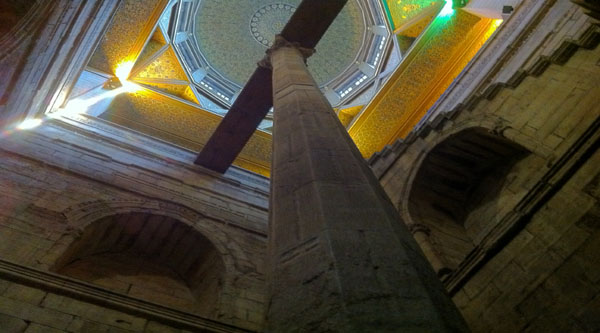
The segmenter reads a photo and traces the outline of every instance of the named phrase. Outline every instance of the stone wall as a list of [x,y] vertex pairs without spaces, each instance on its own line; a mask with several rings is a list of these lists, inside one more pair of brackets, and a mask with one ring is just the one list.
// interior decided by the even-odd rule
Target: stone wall
[[148,319],[138,315],[130,315],[122,311],[111,309],[110,307],[95,305],[89,302],[79,300],[75,297],[68,297],[39,288],[29,286],[15,282],[0,279],[0,326],[4,332],[45,332],[49,333],[56,332],[129,332],[134,331],[157,332],[183,332],[196,331],[190,328],[186,329],[176,328],[161,323],[157,320]]
[[[594,331],[599,329],[600,267],[596,254],[600,243],[597,186],[598,186],[600,155],[597,151],[599,138],[600,50],[597,46],[598,31],[576,6],[558,2],[538,15],[537,24],[524,39],[531,38],[540,30],[553,30],[542,44],[517,44],[520,48],[495,65],[500,70],[491,72],[481,80],[490,84],[478,87],[450,113],[441,113],[407,138],[372,158],[371,163],[386,191],[409,225],[474,332],[543,331]],[[491,165],[481,162],[491,158],[494,147],[506,148],[508,144],[520,147],[522,152],[506,155],[516,160],[499,159]],[[529,46],[527,64],[538,63],[535,71],[515,70],[511,65]],[[447,102],[465,91],[447,92],[434,108],[453,103]],[[512,77],[510,84],[494,85],[492,77]],[[569,35],[583,36],[581,40],[552,40],[556,36]],[[539,57],[541,49],[551,57]],[[468,68],[478,68],[477,61]],[[487,48],[496,48],[493,41]]]
[[[45,299],[42,303],[38,298],[23,307],[35,308],[35,313],[58,311],[70,318],[60,322],[37,322],[27,314],[30,310],[11,310],[13,305],[1,310],[16,325],[24,320],[62,330],[82,319],[112,325],[99,319],[122,310],[123,304],[151,302],[150,310],[137,314],[139,322],[132,330],[149,329],[147,319],[163,311],[178,313],[186,319],[176,323],[180,327],[196,330],[208,324],[232,328],[226,324],[257,331],[263,324],[265,299],[263,258],[266,248],[266,233],[268,181],[260,176],[235,169],[222,177],[192,165],[193,153],[180,150],[177,158],[188,157],[188,163],[158,156],[125,144],[64,129],[65,125],[49,120],[34,131],[13,132],[0,142],[0,190],[3,198],[0,209],[0,258],[10,269],[0,275],[5,279],[15,274],[14,270],[33,269],[38,276],[20,275],[14,278],[16,283],[38,287],[34,293]],[[95,284],[94,290],[75,291],[72,299],[62,295],[73,289],[65,286],[48,299],[50,289],[40,281],[61,278],[66,275]],[[93,293],[121,297],[113,305],[99,304]],[[126,231],[136,224],[137,215],[154,227]],[[99,310],[85,310],[85,316],[72,311],[71,302],[79,304],[74,308],[89,307]],[[175,284],[180,286],[162,295],[154,291]],[[159,322],[173,326],[173,315],[162,316]],[[218,289],[218,293],[210,299],[204,296],[209,289]],[[214,259],[222,263],[223,269],[210,269]],[[192,267],[196,270],[176,271],[175,267]],[[166,254],[169,242],[177,244]],[[183,236],[197,234],[187,241]],[[181,232],[170,225],[180,225]]]

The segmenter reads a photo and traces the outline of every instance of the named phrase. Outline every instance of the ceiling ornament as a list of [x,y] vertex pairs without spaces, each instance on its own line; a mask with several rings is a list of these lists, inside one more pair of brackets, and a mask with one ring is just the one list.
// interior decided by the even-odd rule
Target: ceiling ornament
[[262,7],[253,14],[250,20],[250,31],[253,37],[261,46],[272,47],[275,35],[279,34],[296,9],[296,7],[288,4],[278,3],[270,4]]
[[[197,82],[199,91],[208,96],[225,108],[229,107],[256,67],[256,62],[263,58],[265,52],[272,44],[275,34],[279,33],[293,13],[300,0],[287,0],[283,2],[274,2],[270,0],[236,1],[190,0],[179,12],[175,35],[192,36],[194,38],[182,38],[180,43],[175,43],[175,47],[189,72],[203,72],[202,78]],[[332,24],[317,46],[315,55],[307,61],[309,70],[329,101],[334,106],[341,106],[362,93],[377,76],[382,68],[382,59],[391,45],[390,31],[385,23],[385,15],[378,1],[364,0],[350,0]]]

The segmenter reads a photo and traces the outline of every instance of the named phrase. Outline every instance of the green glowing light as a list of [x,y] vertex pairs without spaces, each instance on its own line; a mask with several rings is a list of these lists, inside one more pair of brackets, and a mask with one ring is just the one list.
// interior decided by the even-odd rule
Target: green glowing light
[[445,17],[450,16],[455,13],[453,12],[455,11],[453,8],[453,1],[451,0],[447,0],[444,6],[440,12],[439,15],[441,17]]
[[394,20],[393,19],[388,3],[388,1],[382,1],[383,3],[384,10],[386,14],[388,20],[390,24],[392,30],[396,29],[395,28]]

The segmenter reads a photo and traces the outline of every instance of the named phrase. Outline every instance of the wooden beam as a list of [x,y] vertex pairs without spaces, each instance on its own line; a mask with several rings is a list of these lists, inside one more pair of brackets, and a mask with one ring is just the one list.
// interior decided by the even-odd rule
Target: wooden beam
[[[217,172],[224,173],[241,151],[272,106],[272,85],[271,70],[258,66],[234,103],[194,162]],[[303,47],[311,49],[315,47],[348,0],[303,0],[280,34],[291,43],[298,43]]]
[[224,173],[236,158],[248,141],[260,123],[272,106],[271,70],[263,67],[257,67],[244,88],[200,153],[194,163],[218,172]]
[[299,43],[301,47],[308,48],[315,48],[315,47],[344,6],[348,0],[304,0],[299,6],[281,32],[282,37],[289,42],[295,42]]

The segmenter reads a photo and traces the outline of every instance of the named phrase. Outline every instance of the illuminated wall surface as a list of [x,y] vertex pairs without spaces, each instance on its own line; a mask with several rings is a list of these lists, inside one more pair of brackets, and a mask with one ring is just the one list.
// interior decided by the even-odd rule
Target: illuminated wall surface
[[429,0],[384,0],[383,3],[392,29],[395,29],[401,26],[408,21],[417,17],[426,9],[430,7],[434,7],[441,4],[444,1],[440,0],[435,1]]
[[[57,116],[71,116],[84,113],[199,152],[214,131],[226,110],[221,110],[199,94],[178,58],[160,20],[168,8],[166,0],[130,1],[124,3],[90,61],[88,68],[72,92],[70,101],[65,108],[59,110]],[[417,38],[388,82],[367,106],[355,106],[337,111],[339,116],[364,156],[368,157],[394,141],[407,135],[498,26],[499,22],[475,16],[461,10],[454,10],[443,1],[387,0],[383,3],[391,27],[400,38]],[[271,134],[257,130],[234,164],[264,175],[269,175],[271,155]],[[112,90],[105,90],[113,75],[119,77],[122,86]]]
[[[386,85],[351,125],[349,132],[364,157],[368,158],[386,145],[406,136],[462,70],[496,29],[502,21],[481,18],[460,10],[453,10],[450,3],[446,3],[426,29]],[[386,1],[391,17],[398,22],[415,15],[410,13],[413,8],[424,8],[424,4],[436,5],[432,1]],[[403,12],[405,7],[409,12]]]

